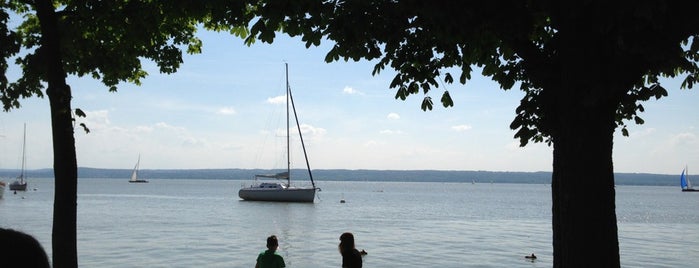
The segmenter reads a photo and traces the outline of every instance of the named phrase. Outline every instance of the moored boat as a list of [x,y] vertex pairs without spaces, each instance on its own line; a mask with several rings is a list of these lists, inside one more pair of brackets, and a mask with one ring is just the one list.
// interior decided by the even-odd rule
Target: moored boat
[[9,186],[9,190],[14,191],[26,191],[27,187],[27,184],[25,171],[26,163],[26,152],[25,154],[26,146],[26,125],[25,123],[24,128],[23,141],[22,150],[21,171],[19,176],[12,182],[11,182]]
[[[260,175],[255,175],[253,184],[249,186],[241,188],[238,194],[241,199],[249,201],[266,201],[289,202],[314,202],[316,192],[321,189],[316,187],[314,182],[301,131],[288,80],[288,65],[286,65],[286,142],[287,164],[286,171],[274,174]],[[309,176],[312,186],[306,187],[297,187],[291,185],[291,171],[289,142],[290,116],[290,104],[293,111],[295,120],[299,135]],[[260,181],[265,178],[268,181]]]

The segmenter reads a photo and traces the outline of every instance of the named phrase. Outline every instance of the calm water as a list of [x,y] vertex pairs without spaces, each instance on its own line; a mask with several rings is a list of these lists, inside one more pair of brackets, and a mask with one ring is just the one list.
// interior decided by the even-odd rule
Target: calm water
[[[280,253],[285,259],[288,267],[340,267],[340,256],[337,250],[338,238],[342,232],[350,231],[355,234],[357,248],[369,251],[364,260],[365,267],[462,267],[552,267],[551,207],[550,186],[538,184],[405,183],[395,182],[320,182],[322,191],[314,204],[267,203],[239,201],[237,191],[245,181],[225,180],[152,180],[147,184],[128,184],[125,179],[81,179],[79,183],[78,212],[78,240],[79,262],[82,267],[253,267],[258,253],[264,249],[266,236],[276,234],[280,240]],[[681,193],[677,187],[617,186],[617,209],[622,267],[689,267],[699,263],[699,193]],[[8,191],[0,202],[0,226],[22,230],[36,236],[50,253],[53,183],[52,179],[32,179],[29,186],[37,190],[15,195]],[[532,263],[522,257],[533,252],[540,257]],[[338,201],[343,198],[347,201],[343,204]]]

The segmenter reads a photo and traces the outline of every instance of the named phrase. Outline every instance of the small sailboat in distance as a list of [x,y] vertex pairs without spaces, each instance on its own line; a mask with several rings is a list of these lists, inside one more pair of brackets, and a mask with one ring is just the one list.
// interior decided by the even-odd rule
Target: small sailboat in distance
[[686,166],[685,168],[682,172],[680,178],[680,183],[682,190],[682,192],[699,192],[699,189],[696,189],[692,187],[691,182],[689,179],[688,170]]
[[129,181],[131,183],[147,183],[148,181],[144,179],[139,179],[138,175],[139,171],[140,159],[140,153],[136,164],[132,172],[131,177]]

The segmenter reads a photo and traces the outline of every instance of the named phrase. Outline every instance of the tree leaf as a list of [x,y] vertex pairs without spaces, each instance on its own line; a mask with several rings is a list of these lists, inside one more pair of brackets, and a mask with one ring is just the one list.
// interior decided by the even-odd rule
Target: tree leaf
[[427,96],[423,99],[423,101],[421,107],[423,111],[432,110],[433,106],[433,103],[431,97]]
[[442,96],[441,101],[442,105],[446,108],[448,107],[452,107],[454,104],[452,99],[449,93],[449,91],[445,91]]
[[82,118],[86,117],[86,115],[81,109],[77,108],[76,110],[75,108],[75,112],[76,116],[80,117],[84,117]]

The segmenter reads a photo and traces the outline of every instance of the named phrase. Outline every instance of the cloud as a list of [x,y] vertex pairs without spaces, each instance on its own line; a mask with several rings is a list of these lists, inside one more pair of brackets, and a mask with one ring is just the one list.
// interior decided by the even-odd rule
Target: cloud
[[455,131],[460,132],[466,131],[472,129],[472,126],[464,124],[462,125],[456,125],[451,127],[451,129]]
[[353,88],[348,86],[346,86],[343,90],[343,94],[354,95],[364,95],[364,93]]
[[184,137],[181,137],[182,141],[182,145],[185,146],[199,147],[203,147],[208,145],[208,142],[204,139],[199,139],[194,137],[188,136]]
[[312,137],[318,138],[324,136],[327,131],[324,128],[316,127],[306,124],[301,124],[300,126],[302,134],[309,135]]
[[154,128],[150,126],[136,126],[134,130],[138,133],[148,133],[153,132]]
[[390,113],[387,116],[388,119],[396,120],[400,119],[400,115],[399,115],[396,113],[392,113],[394,112]]
[[373,147],[385,145],[385,142],[378,141],[374,140],[369,140],[368,142],[364,143],[363,147]]
[[87,117],[77,117],[76,120],[79,123],[84,123],[91,131],[98,130],[108,129],[111,123],[109,117],[109,110],[97,110],[95,111],[84,111],[86,116]]
[[[301,124],[300,126],[301,132],[304,136],[303,135],[304,139],[313,139],[322,138],[327,132],[327,130],[323,128],[317,127],[312,126],[307,124]],[[293,125],[289,130],[290,135],[293,137],[298,137],[298,129]],[[278,129],[274,132],[276,136],[282,137],[286,136],[285,128],[280,128],[282,129]],[[265,130],[260,133],[265,134]]]
[[217,114],[226,115],[235,115],[236,113],[235,109],[231,107],[221,107],[217,112]]
[[281,96],[271,97],[267,99],[267,103],[274,104],[281,104],[286,103],[286,95],[279,95]]
[[183,127],[179,127],[168,124],[164,122],[159,122],[155,124],[155,126],[156,128],[169,130],[178,131],[183,131],[186,129]]
[[699,140],[695,134],[694,133],[686,132],[682,132],[684,133],[679,133],[670,138],[670,143],[674,146],[676,146],[689,147],[694,144],[698,144]]
[[379,131],[380,134],[393,135],[397,135],[402,134],[404,133],[400,130],[383,130]]

